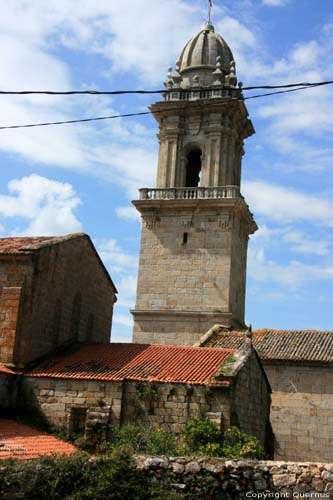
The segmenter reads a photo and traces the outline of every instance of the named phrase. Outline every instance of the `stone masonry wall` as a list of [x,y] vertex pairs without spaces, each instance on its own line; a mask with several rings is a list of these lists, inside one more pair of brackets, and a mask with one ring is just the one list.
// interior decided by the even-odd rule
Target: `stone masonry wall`
[[[206,413],[221,426],[221,416],[223,412],[223,421],[226,425],[230,420],[229,396],[226,390],[220,389],[212,391],[205,386],[187,386],[183,384],[167,384],[145,385],[134,382],[112,382],[69,380],[32,377],[24,379],[24,393],[21,398],[24,407],[43,414],[52,425],[69,427],[72,408],[90,409],[96,406],[100,399],[105,405],[110,407],[110,424],[115,425],[139,420],[148,425],[161,425],[173,432],[179,433],[190,416],[199,416]],[[142,398],[140,394],[148,388],[149,395]]]
[[265,363],[264,367],[272,387],[271,422],[276,439],[275,452],[275,459],[296,460],[333,461],[333,373],[332,368],[318,365],[314,366],[306,366],[298,364],[281,364]]
[[[162,426],[174,433],[179,434],[188,419],[194,416],[206,415],[213,420],[221,427],[222,422],[227,425],[230,419],[230,404],[228,391],[224,389],[211,389],[206,386],[178,384],[143,384],[127,381],[124,392],[123,415],[123,422],[130,422],[136,419],[147,425],[157,425]],[[144,398],[140,395],[148,387],[148,393]]]
[[[64,426],[70,428],[72,409],[83,409],[90,410],[97,406],[101,400],[106,407],[110,407],[110,425],[116,425],[138,421],[146,425],[155,425],[162,426],[174,433],[180,434],[182,428],[190,417],[206,416],[215,422],[222,431],[226,430],[230,425],[238,423],[240,430],[257,436],[264,446],[265,438],[264,432],[267,419],[267,412],[257,413],[255,420],[253,410],[253,405],[250,401],[251,396],[240,392],[236,386],[231,393],[228,388],[181,384],[145,384],[138,382],[108,382],[80,380],[70,380],[33,377],[24,377],[23,382],[23,392],[20,397],[24,410],[36,411],[46,417],[50,424],[57,426]],[[238,399],[237,405],[232,406],[231,397]]]
[[[135,456],[132,469],[130,474],[133,481],[140,481],[144,478],[148,479],[147,483],[164,486],[164,495],[169,495],[173,498],[197,500],[236,500],[257,499],[261,500],[272,499],[316,499],[329,500],[333,498],[333,464],[276,462],[240,460],[236,461],[210,458],[190,457],[169,458],[165,457]],[[4,462],[1,467],[1,472],[9,481],[2,484],[4,492],[3,500],[16,500],[26,498],[26,483],[20,480],[22,473],[28,469],[29,479],[32,484],[40,484],[40,479],[45,476],[50,477],[50,464],[27,461],[18,461],[14,466]],[[82,477],[87,477],[87,470],[92,471],[92,462],[97,470],[100,461],[105,461],[105,457],[90,457],[86,455],[81,458]],[[104,497],[115,498],[115,487],[106,480],[104,485],[100,484],[99,493],[103,489]],[[54,470],[54,481],[59,484],[61,477],[58,470]],[[77,470],[73,469],[74,475],[77,479]]]
[[88,236],[79,236],[51,245],[42,248],[29,256],[30,262],[30,268],[24,267],[27,277],[22,294],[19,322],[19,326],[16,330],[14,361],[19,367],[52,351],[58,346],[70,341],[109,342],[110,338],[113,305],[115,301],[115,290],[91,245]]
[[157,482],[170,481],[174,491],[182,492],[191,498],[219,500],[270,499],[302,499],[306,498],[319,499],[333,499],[333,464],[313,463],[302,463],[238,460],[238,461],[219,459],[191,457],[176,458],[135,456],[137,468]]
[[117,382],[107,383],[99,381],[75,380],[70,380],[32,377],[24,379],[24,393],[21,398],[25,409],[29,409],[43,414],[51,425],[70,427],[71,412],[72,408],[78,408],[87,409],[96,407],[99,400],[103,401],[106,405],[111,407],[110,412],[110,421],[111,425],[116,425],[120,423],[121,415],[122,391],[122,383]]
[[[165,337],[168,343],[193,345],[201,335],[211,328],[217,319],[219,323],[230,324],[233,311],[235,323],[243,324],[244,314],[242,310],[245,278],[245,263],[243,258],[238,263],[233,258],[233,272],[235,279],[231,277],[231,259],[233,240],[239,232],[238,226],[233,228],[233,201],[223,207],[185,208],[178,199],[178,207],[148,210],[143,215],[136,308],[134,312],[134,341],[143,343],[150,342],[165,343]],[[237,237],[237,249],[243,244],[245,248],[241,253],[246,256],[247,239]]]
[[0,362],[10,364],[14,363],[14,356],[15,346],[17,342],[17,335],[19,328],[19,316],[22,305],[22,296],[26,288],[31,287],[32,275],[32,269],[27,258],[23,257],[18,257],[14,258],[10,256],[0,256]]
[[253,350],[246,363],[239,372],[232,388],[233,396],[231,413],[232,417],[231,425],[237,425],[244,432],[250,435],[256,436],[265,448],[271,436],[269,434],[269,426],[271,397],[269,385],[256,355]]

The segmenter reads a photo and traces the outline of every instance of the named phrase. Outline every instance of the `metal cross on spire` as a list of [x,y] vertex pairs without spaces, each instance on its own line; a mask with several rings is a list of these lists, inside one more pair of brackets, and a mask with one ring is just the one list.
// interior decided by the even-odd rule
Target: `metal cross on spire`
[[211,16],[212,4],[212,0],[208,0],[208,9],[207,24],[211,24]]

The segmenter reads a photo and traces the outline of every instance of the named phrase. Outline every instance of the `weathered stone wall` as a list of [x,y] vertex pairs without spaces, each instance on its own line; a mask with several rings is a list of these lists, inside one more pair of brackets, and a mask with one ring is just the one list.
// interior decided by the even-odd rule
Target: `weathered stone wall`
[[[136,419],[147,425],[155,425],[164,426],[172,432],[179,434],[188,419],[195,416],[206,415],[217,423],[219,426],[228,424],[230,417],[230,403],[228,391],[224,389],[212,389],[205,386],[196,385],[174,384],[164,384],[144,385],[139,383],[127,382],[124,391],[123,416],[123,422],[130,422]],[[145,387],[150,388],[150,393],[145,397],[140,396],[141,389]]]
[[[260,374],[254,366],[244,367],[244,379],[249,378],[250,384],[242,388],[243,379],[236,382],[231,389],[224,387],[161,383],[153,384],[127,381],[123,382],[110,382],[31,377],[23,378],[23,391],[20,398],[25,409],[41,413],[52,425],[70,427],[72,408],[92,410],[102,401],[103,406],[110,407],[110,420],[111,426],[140,420],[143,424],[163,426],[178,435],[190,417],[208,416],[223,431],[233,425],[238,425],[241,431],[257,436],[261,443],[265,447],[265,433],[269,410],[269,388],[259,380]],[[263,401],[262,411],[257,412],[259,396]],[[259,387],[260,394],[255,394],[255,387]]]
[[[110,382],[69,380],[32,377],[24,379],[24,391],[21,398],[24,407],[44,415],[50,423],[56,426],[70,426],[71,410],[75,408],[89,409],[95,407],[100,399],[110,410],[110,424],[115,425],[139,420],[148,425],[161,425],[173,432],[179,433],[182,427],[191,416],[198,416],[206,414],[220,425],[222,420],[226,425],[230,420],[230,408],[228,392],[224,389],[211,390],[205,386],[188,386],[184,384],[142,384],[134,382]],[[149,392],[147,396],[142,397],[142,389]]]
[[245,270],[246,263],[247,237],[246,229],[240,221],[244,214],[234,213],[235,200],[216,200],[216,206],[203,204],[214,200],[198,200],[196,206],[187,206],[181,200],[177,200],[175,205],[159,207],[152,206],[151,210],[143,209],[143,217],[137,295],[137,299],[134,313],[134,341],[142,343],[163,343],[192,345],[208,330],[216,323],[243,325],[244,317]]
[[158,482],[169,480],[174,490],[192,495],[196,498],[210,498],[216,500],[266,499],[273,498],[292,498],[299,499],[310,498],[333,499],[333,464],[300,463],[263,461],[257,462],[245,460],[236,461],[220,459],[189,457],[179,458],[137,457],[136,459],[137,467]]
[[296,460],[333,461],[333,371],[331,367],[322,365],[307,366],[295,363],[291,364],[271,363],[266,362],[264,366],[272,388],[271,422],[276,439],[275,454],[275,459]]
[[[172,498],[200,500],[207,499],[211,500],[282,499],[333,499],[333,464],[273,462],[256,462],[247,460],[235,461],[219,459],[192,457],[173,458],[144,456],[135,456],[132,465],[124,466],[123,462],[121,470],[125,470],[134,485],[138,484],[142,495],[142,481],[147,488],[146,498],[156,498],[151,495],[150,484],[160,491],[158,497],[164,494],[166,498]],[[41,490],[45,496],[49,490],[50,500],[53,493],[67,496],[77,492],[77,485],[81,484],[80,492],[86,488],[87,481],[98,468],[100,461],[104,471],[106,471],[105,457],[91,457],[84,455],[74,461],[75,467],[67,457],[61,466],[57,461],[57,467],[52,469],[51,461],[47,464],[36,461],[19,461],[15,464],[6,462],[1,465],[1,473],[5,480],[2,482],[3,500],[15,500],[27,498],[27,489],[30,494]],[[121,498],[115,494],[117,485],[106,480],[98,485],[99,498]],[[127,477],[121,477],[119,487],[121,492]],[[109,458],[110,471],[114,471],[114,461]],[[63,472],[66,472],[65,482],[61,481]],[[80,471],[84,482],[80,483]],[[100,475],[102,482],[105,475]],[[94,480],[89,483],[95,485]],[[160,488],[164,489],[162,494]]]
[[20,310],[22,306],[22,296],[25,290],[31,288],[33,270],[27,258],[25,257],[0,256],[0,362],[10,364],[14,364],[14,356],[15,346],[18,340]]
[[71,412],[72,408],[78,408],[87,409],[96,407],[101,399],[106,406],[111,406],[110,413],[110,421],[111,425],[116,425],[120,423],[121,414],[122,392],[122,384],[117,382],[107,383],[102,381],[70,380],[32,377],[24,379],[24,391],[21,398],[25,408],[33,412],[38,412],[45,416],[51,425],[70,427]]
[[[52,351],[58,346],[70,341],[109,342],[110,336],[113,306],[115,299],[115,290],[91,245],[87,235],[68,239],[58,244],[46,246],[30,255],[25,256],[24,265],[20,264],[23,258],[11,256],[1,265],[1,275],[0,319],[1,341],[5,348],[1,353],[0,360],[7,363],[13,363],[19,366],[34,360]],[[10,289],[8,283],[12,284]]]
[[244,432],[252,436],[256,436],[265,448],[269,445],[269,441],[271,437],[269,433],[269,426],[271,397],[269,384],[266,378],[257,356],[253,350],[245,364],[236,376],[232,389],[233,396],[231,410],[232,420],[230,425],[236,425]]

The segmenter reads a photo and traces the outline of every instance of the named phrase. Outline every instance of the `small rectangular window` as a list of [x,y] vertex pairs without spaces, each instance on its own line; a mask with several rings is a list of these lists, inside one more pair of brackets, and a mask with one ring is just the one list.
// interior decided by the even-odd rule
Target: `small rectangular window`
[[85,430],[86,422],[86,418],[87,408],[71,408],[70,427],[71,432],[75,433],[76,434],[84,434]]
[[182,244],[185,245],[187,244],[188,238],[188,233],[186,232],[184,233],[183,234],[183,240]]

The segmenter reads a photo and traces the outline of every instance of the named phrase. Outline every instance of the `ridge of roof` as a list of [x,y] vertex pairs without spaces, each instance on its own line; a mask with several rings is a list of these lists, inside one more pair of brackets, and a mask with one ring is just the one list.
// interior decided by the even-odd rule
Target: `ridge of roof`
[[23,237],[16,237],[0,238],[0,254],[4,255],[23,254],[29,254],[39,250],[45,247],[58,244],[72,239],[83,237],[89,237],[84,233],[72,233],[67,235],[61,236],[45,236]]

